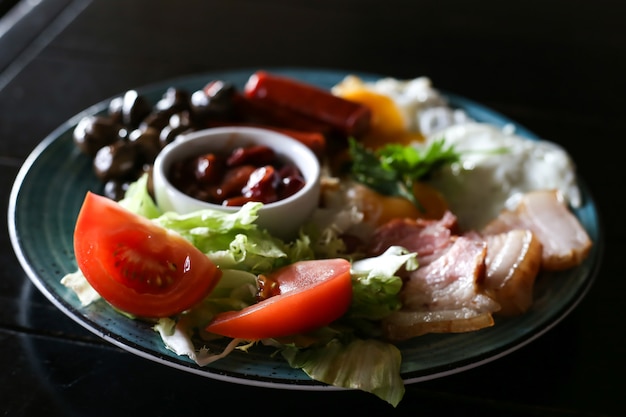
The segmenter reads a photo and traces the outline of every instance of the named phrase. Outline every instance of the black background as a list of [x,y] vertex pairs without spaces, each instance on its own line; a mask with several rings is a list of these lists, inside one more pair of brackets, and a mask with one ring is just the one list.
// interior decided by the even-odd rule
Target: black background
[[625,387],[626,354],[623,339],[624,266],[623,170],[624,106],[626,63],[626,9],[624,1],[418,1],[324,0],[305,2],[282,0],[181,1],[153,0],[44,0],[30,9],[20,9],[21,18],[11,25],[2,19],[0,42],[0,202],[7,208],[10,189],[19,167],[35,146],[59,125],[88,106],[132,88],[183,75],[222,69],[284,67],[326,68],[370,72],[402,78],[429,75],[436,87],[473,99],[512,118],[540,136],[563,145],[577,162],[580,175],[589,186],[599,208],[605,239],[603,262],[593,288],[573,313],[543,337],[507,357],[468,372],[407,387],[406,397],[396,409],[362,392],[314,392],[274,390],[223,383],[169,369],[110,346],[57,311],[28,280],[15,257],[4,221],[0,226],[0,411],[9,416],[67,416],[156,415],[286,413],[440,415],[618,416],[626,413]]

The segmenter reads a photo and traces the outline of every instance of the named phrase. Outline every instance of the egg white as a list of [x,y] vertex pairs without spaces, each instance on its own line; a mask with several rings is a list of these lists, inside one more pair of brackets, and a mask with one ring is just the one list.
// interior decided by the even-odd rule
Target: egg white
[[523,193],[536,190],[557,189],[572,207],[581,206],[581,195],[577,183],[574,163],[566,151],[554,143],[545,140],[535,141],[516,135],[509,127],[501,128],[485,123],[469,122],[454,125],[427,137],[425,145],[439,139],[444,138],[446,144],[453,145],[461,154],[460,162],[444,168],[435,174],[430,181],[446,198],[451,209],[458,217],[463,228],[478,230],[505,208],[513,209]]

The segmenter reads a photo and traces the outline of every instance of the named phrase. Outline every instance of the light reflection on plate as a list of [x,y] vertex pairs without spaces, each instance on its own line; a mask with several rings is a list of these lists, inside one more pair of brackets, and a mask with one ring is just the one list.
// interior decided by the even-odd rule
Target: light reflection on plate
[[[220,380],[249,385],[302,390],[328,390],[337,389],[312,380],[301,371],[290,368],[280,357],[272,357],[272,349],[260,347],[246,352],[235,352],[203,369],[187,358],[178,356],[165,348],[156,332],[147,324],[129,319],[115,312],[102,301],[83,308],[73,293],[59,283],[64,274],[76,271],[72,245],[73,226],[87,190],[101,192],[102,185],[92,172],[91,160],[79,152],[73,144],[72,131],[80,119],[86,115],[105,111],[110,100],[105,100],[77,115],[55,130],[37,146],[25,162],[16,179],[11,195],[8,214],[10,237],[17,256],[32,282],[53,304],[78,323],[104,339],[136,355],[182,370]],[[550,329],[571,312],[586,293],[594,279],[602,251],[602,239],[599,219],[591,194],[581,183],[584,205],[575,212],[594,242],[591,254],[580,267],[551,276],[543,275],[537,280],[535,302],[531,310],[521,317],[497,320],[494,327],[475,332],[460,334],[427,335],[399,344],[403,356],[402,375],[406,383],[424,381],[463,371],[497,359],[525,345]],[[167,88],[173,86],[193,92],[214,79],[228,80],[241,89],[254,69],[203,74],[175,79],[137,90],[152,102],[156,102]],[[450,94],[444,94],[453,106],[464,109],[475,120],[501,126],[513,124],[518,135],[536,139],[533,134],[509,119],[470,100]],[[288,69],[268,69],[325,88],[329,88],[347,76],[345,72],[328,70]],[[357,74],[365,80],[373,80],[377,76],[369,74]]]

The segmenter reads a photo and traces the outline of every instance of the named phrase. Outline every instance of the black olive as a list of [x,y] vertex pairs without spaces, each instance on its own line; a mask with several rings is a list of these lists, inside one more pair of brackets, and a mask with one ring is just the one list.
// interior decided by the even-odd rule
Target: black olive
[[189,109],[189,94],[187,91],[179,89],[173,87],[169,87],[155,106],[155,112],[166,112],[170,114],[183,111]]
[[144,172],[149,172],[156,157],[163,147],[181,135],[207,126],[207,119],[213,119],[219,121],[233,120],[231,116],[236,92],[234,85],[218,80],[209,83],[201,90],[191,95],[185,90],[174,87],[168,88],[154,106],[136,90],[129,90],[109,102],[108,114],[101,116],[90,116],[81,121],[74,131],[76,145],[84,152],[93,157],[93,167],[98,178],[106,184],[106,191],[113,197],[120,198],[126,183],[137,180]]
[[137,129],[131,132],[128,137],[128,140],[136,145],[137,150],[142,157],[144,163],[152,164],[161,149],[160,136],[159,130],[149,127],[144,130]]
[[171,127],[176,128],[182,127],[191,128],[193,124],[190,113],[187,110],[182,112],[176,113],[170,116],[168,123]]
[[154,201],[155,197],[154,191],[153,176],[153,165],[152,165],[145,167],[145,174],[146,172],[148,176],[147,179],[147,190],[149,194],[153,199]]
[[123,97],[115,97],[109,102],[108,111],[109,117],[116,122],[123,125],[122,106],[123,108]]
[[168,125],[171,116],[176,113],[185,112],[189,110],[189,95],[186,91],[170,87],[157,103],[151,113],[147,115],[141,123],[139,128],[144,129],[151,127],[161,130]]
[[123,127],[110,118],[103,116],[87,116],[79,121],[73,132],[73,139],[78,148],[84,153],[90,156],[94,156],[99,149],[115,142],[120,139],[120,131]]
[[134,90],[129,90],[124,94],[122,104],[121,111],[123,123],[126,126],[134,128],[139,126],[142,120],[151,113],[152,107],[146,98],[138,94],[138,92]]
[[220,80],[216,80],[205,86],[204,91],[207,96],[214,102],[222,103],[227,105],[231,105],[236,92],[236,88],[232,83],[226,82]]
[[141,166],[137,148],[132,142],[126,141],[119,141],[115,143],[101,148],[96,154],[93,161],[94,172],[101,181],[118,180],[124,180],[137,177],[137,172]]
[[161,147],[163,147],[175,140],[177,136],[195,130],[195,126],[190,119],[190,113],[184,110],[183,112],[174,114],[170,117],[168,125],[160,131],[160,139]]
[[198,90],[193,93],[191,97],[191,110],[193,119],[200,123],[213,119],[216,120],[225,120],[230,118],[233,108],[233,99],[235,92],[234,87],[231,89],[229,84],[224,83],[220,81],[214,81],[202,90]]
[[171,117],[171,113],[168,111],[159,111],[150,113],[140,124],[138,129],[145,130],[151,127],[160,131],[169,124],[169,118]]
[[163,147],[172,142],[179,136],[183,134],[191,132],[194,130],[192,127],[185,125],[180,125],[176,127],[169,125],[162,130],[161,130],[159,139],[161,147]]
[[103,191],[103,195],[113,200],[118,201],[122,199],[128,189],[130,182],[128,181],[112,180],[108,180],[104,185]]

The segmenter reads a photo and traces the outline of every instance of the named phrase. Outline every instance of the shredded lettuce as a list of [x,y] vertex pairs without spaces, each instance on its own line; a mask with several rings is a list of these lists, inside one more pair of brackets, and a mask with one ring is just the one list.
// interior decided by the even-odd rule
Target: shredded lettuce
[[134,213],[153,220],[157,224],[171,231],[176,232],[189,241],[222,268],[234,268],[259,273],[266,272],[297,260],[314,258],[314,254],[306,240],[303,245],[302,239],[287,243],[273,236],[264,229],[259,228],[256,223],[258,212],[264,204],[258,202],[245,204],[240,210],[229,214],[218,210],[207,209],[185,214],[170,212],[164,213],[156,206],[148,191],[146,174],[130,186],[120,204]]
[[216,353],[212,352],[204,346],[200,349],[196,349],[191,340],[189,329],[181,325],[172,319],[168,318],[162,318],[157,322],[153,328],[159,333],[167,349],[180,356],[187,356],[194,361],[200,366],[205,366],[230,354],[241,341],[234,338],[222,352]]
[[76,294],[82,306],[86,306],[101,298],[101,297],[93,288],[89,283],[80,269],[75,272],[67,274],[61,279],[61,284],[70,289]]
[[278,267],[294,261],[288,258],[287,244],[271,235],[266,230],[258,228],[254,222],[258,217],[257,212],[262,207],[262,203],[248,203],[236,212],[228,213],[208,209],[186,214],[179,214],[172,212],[165,213],[152,221],[163,227],[178,233],[188,240],[220,267],[238,269],[259,273],[270,271]]
[[401,353],[394,345],[373,339],[354,339],[344,343],[337,339],[333,339],[324,346],[301,349],[289,347],[282,351],[282,355],[292,367],[301,369],[312,379],[339,387],[362,390],[373,394],[386,401],[395,407],[401,400],[405,391],[404,383],[400,375]]
[[149,194],[147,185],[148,183],[148,174],[144,174],[136,181],[130,184],[129,187],[125,193],[123,199],[119,201],[119,204],[132,212],[147,218],[150,219],[160,216],[163,212],[157,206]]
[[315,211],[310,222],[304,227],[305,231],[310,237],[312,248],[318,258],[323,258],[346,257],[346,248],[344,240],[340,237],[353,226],[362,222],[364,215],[353,206],[336,209],[320,208]]
[[401,305],[398,294],[402,286],[402,279],[395,274],[402,267],[409,271],[417,268],[417,254],[398,246],[392,246],[379,256],[360,260],[353,262],[351,270],[353,281],[353,301],[348,316],[364,318],[372,320],[378,320],[399,309]]
[[[231,340],[222,352],[211,352],[202,344],[218,336],[209,334],[203,329],[219,312],[242,309],[256,302],[257,276],[298,260],[336,257],[346,253],[340,235],[345,228],[360,220],[359,214],[353,210],[326,213],[304,227],[298,238],[291,242],[284,242],[257,226],[256,221],[262,203],[248,203],[235,213],[229,213],[213,210],[203,210],[187,214],[163,212],[157,207],[147,190],[147,175],[130,186],[120,204],[134,213],[150,219],[162,227],[179,234],[204,253],[219,266],[223,274],[215,289],[199,304],[175,317],[160,319],[154,326],[166,347],[178,355],[187,356],[199,365],[204,366],[229,354],[244,341]],[[402,398],[404,387],[400,372],[401,352],[394,346],[371,337],[377,335],[377,321],[400,308],[399,292],[403,283],[396,274],[401,267],[410,270],[417,268],[416,254],[399,247],[392,247],[380,256],[352,262],[353,301],[347,314],[336,323],[306,335],[298,335],[278,341],[273,339],[261,342],[276,347],[292,367],[301,369],[313,379],[340,387],[363,390],[374,394],[395,406]],[[62,283],[77,293],[84,306],[100,298],[78,270],[62,279]]]

